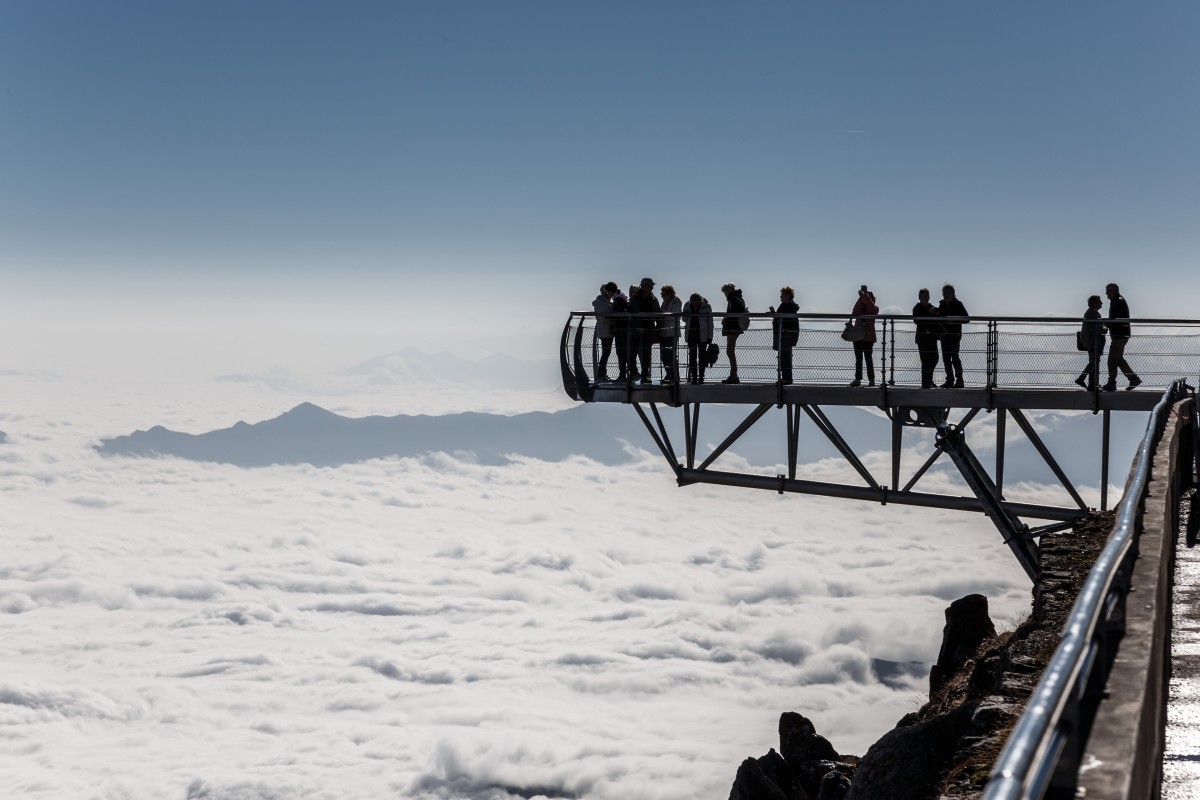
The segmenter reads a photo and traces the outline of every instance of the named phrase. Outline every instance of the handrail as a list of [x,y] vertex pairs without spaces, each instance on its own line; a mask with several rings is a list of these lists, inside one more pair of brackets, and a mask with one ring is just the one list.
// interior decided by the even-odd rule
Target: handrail
[[[708,383],[735,376],[744,384],[858,385],[858,378],[878,378],[877,386],[938,384],[945,358],[945,341],[961,336],[957,350],[965,386],[984,389],[1029,388],[1075,389],[1079,383],[1097,397],[1107,370],[1106,336],[1097,337],[1099,348],[1079,350],[1076,333],[1086,333],[1083,318],[1041,317],[914,317],[894,314],[866,315],[855,319],[875,322],[876,346],[863,348],[842,340],[842,324],[853,318],[846,314],[714,313],[694,316],[685,312],[617,312],[599,315],[591,311],[571,312],[567,323],[572,335],[582,334],[582,359],[577,362],[572,351],[564,356],[572,375],[564,374],[564,387],[575,400],[578,387],[612,388],[622,364],[636,360],[640,368],[625,375],[624,383],[676,382],[687,362],[700,360],[689,337],[689,323],[700,317],[703,341],[717,344],[722,354],[707,376]],[[1125,362],[1137,373],[1136,380],[1127,371],[1125,386],[1165,387],[1176,375],[1200,373],[1200,320],[1133,318],[1118,321],[1134,328],[1124,347]],[[731,316],[740,319],[735,345],[737,370],[723,357],[729,345],[722,330]],[[866,377],[858,373],[859,354],[868,369]],[[788,344],[774,330],[787,328]],[[952,324],[952,330],[936,332],[941,324]]]
[[[715,318],[746,316],[752,318],[772,319],[777,318],[824,320],[845,320],[852,319],[914,321],[912,314],[900,313],[896,314],[856,315],[849,313],[809,312],[790,313],[768,312],[723,312],[714,310],[710,314]],[[1084,321],[1083,317],[1047,316],[1016,316],[972,314],[964,317],[934,316],[931,321],[971,322],[982,324],[988,322],[1049,323],[1072,323],[1078,325]],[[1144,325],[1200,326],[1200,319],[1190,318],[1111,318],[1103,317],[1097,321],[1103,325],[1114,322]],[[614,312],[603,316],[617,316],[637,318],[654,318],[689,316],[689,311],[679,312]],[[597,317],[597,312],[586,310],[576,310],[568,313],[578,317]]]
[[[1060,643],[993,768],[992,777],[984,791],[984,800],[1040,800],[1060,769],[1064,751],[1078,754],[1080,747],[1067,747],[1073,738],[1082,735],[1079,726],[1064,724],[1072,705],[1077,703],[1096,668],[1106,677],[1109,666],[1100,655],[1100,641],[1110,623],[1123,630],[1123,610],[1131,564],[1136,555],[1141,520],[1140,511],[1146,493],[1154,453],[1173,404],[1188,391],[1185,382],[1177,379],[1163,395],[1153,411],[1136,456],[1136,464],[1118,508],[1114,529],[1083,585],[1063,631]],[[1078,770],[1078,762],[1069,765],[1072,777]]]

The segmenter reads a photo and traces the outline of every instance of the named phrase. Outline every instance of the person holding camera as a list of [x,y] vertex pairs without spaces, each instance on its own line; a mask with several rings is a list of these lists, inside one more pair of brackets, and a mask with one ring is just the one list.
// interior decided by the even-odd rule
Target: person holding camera
[[849,385],[857,388],[862,385],[863,363],[865,359],[869,386],[875,386],[875,375],[873,359],[873,348],[877,339],[874,316],[879,312],[874,295],[865,284],[860,287],[857,299],[852,311],[852,323],[862,326],[864,333],[862,338],[853,342],[855,357],[855,378]]

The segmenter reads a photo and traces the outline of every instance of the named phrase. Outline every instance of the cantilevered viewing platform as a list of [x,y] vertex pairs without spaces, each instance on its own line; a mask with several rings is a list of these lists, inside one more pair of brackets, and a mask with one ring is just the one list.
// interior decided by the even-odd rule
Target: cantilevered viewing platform
[[[1132,332],[1124,356],[1141,382],[1131,389],[1126,378],[1118,374],[1115,392],[1101,390],[1108,378],[1107,350],[1095,360],[1077,346],[1082,319],[1011,317],[936,318],[962,327],[959,351],[964,371],[962,388],[923,388],[916,322],[909,316],[884,315],[860,318],[875,322],[874,385],[864,367],[857,387],[854,347],[841,337],[848,316],[824,314],[741,314],[736,321],[737,384],[722,382],[731,375],[720,313],[711,314],[712,342],[721,349],[715,363],[704,370],[703,383],[697,383],[702,347],[688,348],[689,327],[709,330],[685,314],[612,314],[599,321],[602,335],[597,335],[598,316],[588,311],[571,313],[560,337],[560,362],[564,390],[574,400],[630,404],[681,484],[707,483],[873,501],[976,511],[987,514],[1028,573],[1035,574],[1038,535],[1067,526],[1090,510],[1024,412],[1029,411],[1089,411],[1100,416],[1101,508],[1108,507],[1110,416],[1113,411],[1151,411],[1174,380],[1200,374],[1200,320],[1131,319]],[[1063,506],[1011,502],[1003,496],[1007,422],[1011,418],[1058,479],[1071,502]],[[826,405],[880,408],[891,421],[891,438],[877,449],[891,451],[891,475],[873,476],[821,408]],[[714,469],[713,464],[746,432],[775,410],[782,412],[780,441],[786,442],[787,473],[773,476]],[[800,421],[807,417],[861,478],[859,483],[847,484],[796,479]],[[748,416],[709,453],[698,453],[701,410],[708,403],[748,405]],[[974,496],[959,496],[917,491],[915,485],[944,452],[952,459]],[[964,431],[980,412],[996,413],[995,463],[988,470],[967,446]],[[927,461],[911,476],[900,475],[904,428],[935,429],[935,446]],[[682,452],[677,452],[659,407],[683,409]],[[791,328],[791,381],[778,346],[782,328]],[[633,364],[640,354],[649,356],[644,377]],[[610,379],[619,373],[622,352],[629,364],[623,381]],[[933,381],[946,379],[940,351]],[[1049,522],[1032,528],[1022,518]]]

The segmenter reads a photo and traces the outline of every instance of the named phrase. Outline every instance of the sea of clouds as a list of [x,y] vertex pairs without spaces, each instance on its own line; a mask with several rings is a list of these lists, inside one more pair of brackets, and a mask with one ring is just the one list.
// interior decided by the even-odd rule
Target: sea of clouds
[[[180,460],[103,457],[93,449],[100,439],[159,424],[193,433],[268,418],[308,399],[349,415],[487,410],[502,413],[566,407],[552,390],[483,392],[376,380],[356,393],[344,374],[323,396],[317,381],[282,373],[234,380],[120,379],[10,370],[0,376],[0,427],[9,440],[0,445],[0,632],[0,796],[78,798],[506,798],[535,796],[639,799],[725,797],[740,760],[776,745],[775,725],[782,710],[801,711],[843,752],[859,753],[923,700],[923,677],[877,678],[872,660],[930,663],[936,658],[946,604],[965,593],[983,592],[1001,626],[1028,609],[1029,581],[984,516],[703,486],[677,488],[659,456],[636,450],[628,465],[602,465],[582,455],[554,464],[523,458],[494,467],[438,454],[322,468],[303,465],[250,469]],[[804,467],[805,477],[849,479],[845,465],[825,461]],[[1061,498],[1050,490],[1026,485],[1020,499]],[[962,491],[934,472],[920,486]]]

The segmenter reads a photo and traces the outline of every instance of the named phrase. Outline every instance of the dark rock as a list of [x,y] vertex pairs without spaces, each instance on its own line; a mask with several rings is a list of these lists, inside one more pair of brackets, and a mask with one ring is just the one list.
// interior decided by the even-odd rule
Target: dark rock
[[851,785],[851,778],[838,771],[831,771],[825,775],[821,782],[817,800],[844,800]]
[[814,724],[801,714],[794,712],[784,712],[779,720],[780,751],[783,757],[789,764],[798,765],[803,762],[816,761],[837,761],[841,757],[826,738],[816,733]]
[[860,762],[845,800],[896,800],[898,787],[903,787],[905,800],[933,800],[939,796],[942,780],[947,771],[958,738],[965,732],[970,720],[969,710],[960,706],[949,713],[905,727],[893,729],[872,746]]
[[937,662],[930,672],[930,695],[934,694],[971,659],[985,640],[995,635],[995,629],[988,613],[988,601],[984,595],[971,594],[952,602],[945,612],[946,622],[943,632],[943,639]]
[[822,786],[826,778],[835,773],[844,777],[848,787],[856,769],[850,765],[827,760],[819,760],[817,761],[808,761],[792,765],[793,771],[801,788],[810,796],[819,797]]
[[810,796],[798,784],[790,767],[773,748],[764,756],[758,759],[748,758],[739,767],[728,800],[811,800]]

